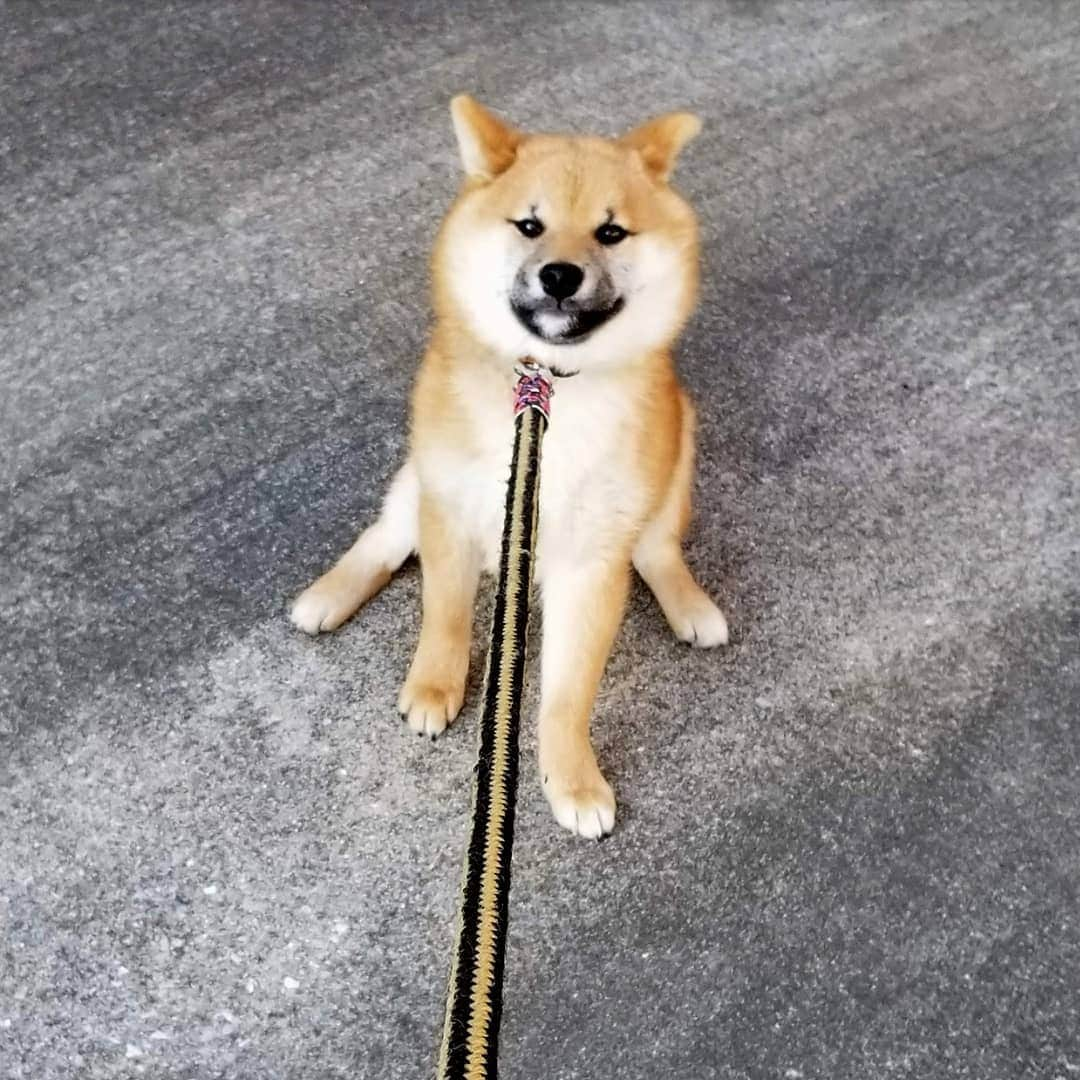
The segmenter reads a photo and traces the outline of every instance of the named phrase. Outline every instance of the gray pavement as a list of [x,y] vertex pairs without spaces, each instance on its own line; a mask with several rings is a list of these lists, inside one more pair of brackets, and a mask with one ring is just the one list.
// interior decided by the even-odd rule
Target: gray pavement
[[426,333],[426,253],[458,178],[446,102],[466,89],[526,126],[615,131],[665,108],[692,107],[707,123],[678,177],[702,215],[706,284],[679,361],[702,412],[699,508],[688,559],[730,614],[734,644],[720,655],[680,647],[644,588],[638,586],[597,706],[596,742],[621,804],[616,836],[598,846],[559,833],[539,791],[527,729],[515,864],[502,1062],[506,1078],[770,1078],[799,1080],[1063,1078],[1080,1075],[1080,487],[1080,5],[1048,2],[771,3],[210,3],[6,3],[0,20],[0,1078],[417,1078],[431,1075],[451,943],[476,725],[476,692],[453,734],[433,745],[405,733],[392,706],[417,633],[418,573],[414,564],[340,634],[311,641],[288,627],[285,603],[368,522],[401,452],[407,390]]

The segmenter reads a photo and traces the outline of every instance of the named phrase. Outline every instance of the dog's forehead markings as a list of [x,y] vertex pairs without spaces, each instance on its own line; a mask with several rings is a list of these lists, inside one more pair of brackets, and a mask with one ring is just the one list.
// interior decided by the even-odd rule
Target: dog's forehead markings
[[586,137],[535,136],[527,142],[519,155],[519,164],[526,166],[529,173],[551,182],[556,175],[569,176],[577,186],[584,186],[594,181],[611,182],[626,182],[625,155],[619,148],[604,140]]
[[562,147],[551,147],[536,163],[536,194],[533,200],[541,202],[550,226],[571,225],[591,230],[616,212],[613,208],[625,201],[621,188],[626,179],[617,172],[618,164],[608,156],[597,153],[594,145],[576,140],[567,140]]
[[568,183],[567,202],[572,212],[579,209],[582,203],[588,176],[584,168],[583,155],[579,145],[574,144],[567,166],[567,179]]

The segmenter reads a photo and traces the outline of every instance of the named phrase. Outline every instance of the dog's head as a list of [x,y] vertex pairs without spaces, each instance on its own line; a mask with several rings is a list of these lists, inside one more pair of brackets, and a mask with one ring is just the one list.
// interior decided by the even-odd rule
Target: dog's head
[[436,301],[442,315],[463,320],[472,335],[509,361],[528,354],[555,372],[564,374],[616,365],[669,345],[682,327],[694,303],[697,277],[697,228],[693,211],[666,183],[681,147],[698,132],[701,123],[691,114],[673,113],[658,118],[617,139],[523,134],[505,124],[467,96],[452,101],[452,114],[466,176],[463,192],[447,217],[435,255]]

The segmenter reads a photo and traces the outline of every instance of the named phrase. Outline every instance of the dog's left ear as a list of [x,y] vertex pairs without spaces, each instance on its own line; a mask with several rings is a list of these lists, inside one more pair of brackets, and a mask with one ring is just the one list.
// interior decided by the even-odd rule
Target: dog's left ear
[[451,113],[464,170],[470,178],[488,181],[493,179],[512,165],[518,148],[524,138],[523,134],[499,119],[469,95],[458,95],[451,100]]
[[640,155],[648,171],[659,180],[665,181],[669,178],[681,149],[701,131],[701,120],[694,114],[674,111],[651,120],[622,136],[619,142],[636,150]]

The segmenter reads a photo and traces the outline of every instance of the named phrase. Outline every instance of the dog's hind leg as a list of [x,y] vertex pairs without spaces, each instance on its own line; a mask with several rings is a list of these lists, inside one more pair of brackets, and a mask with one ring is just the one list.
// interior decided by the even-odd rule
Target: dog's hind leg
[[634,566],[653,592],[677,638],[701,647],[710,647],[728,643],[728,628],[725,616],[694,579],[684,560],[681,543],[690,521],[694,452],[695,415],[692,406],[684,394],[682,399],[683,421],[679,454],[668,491],[658,512],[646,526],[638,540],[633,555]]
[[419,480],[414,465],[408,461],[398,471],[389,488],[378,520],[363,532],[352,546],[329,571],[316,580],[294,602],[290,615],[292,623],[309,634],[336,629],[382,588],[401,565],[419,546]]

